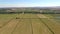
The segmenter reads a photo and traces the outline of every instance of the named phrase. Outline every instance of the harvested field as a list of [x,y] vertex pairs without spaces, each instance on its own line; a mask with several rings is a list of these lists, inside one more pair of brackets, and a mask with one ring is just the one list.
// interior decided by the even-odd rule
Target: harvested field
[[[48,17],[51,16],[51,15],[48,16],[48,15],[47,16],[43,14],[11,14],[9,15],[7,14],[7,17],[6,14],[3,15],[3,14],[0,16],[0,34],[60,34],[60,23],[57,22],[55,22],[55,20],[52,20],[52,18]],[[6,17],[6,21],[4,21]],[[17,20],[16,18],[18,18]],[[4,16],[4,17],[3,17]],[[2,20],[3,19],[3,20]],[[3,25],[4,25],[4,26]]]

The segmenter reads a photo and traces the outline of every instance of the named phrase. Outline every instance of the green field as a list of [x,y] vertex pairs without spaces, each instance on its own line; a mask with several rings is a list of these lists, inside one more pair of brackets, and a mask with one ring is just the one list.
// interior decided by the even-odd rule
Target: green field
[[[60,18],[56,18],[54,17],[58,17],[60,14],[57,16],[57,13],[55,16],[50,14],[40,14],[42,15],[38,14],[0,14],[0,34],[60,34]],[[17,16],[18,19],[16,19]],[[48,17],[48,18],[47,19],[47,17]]]

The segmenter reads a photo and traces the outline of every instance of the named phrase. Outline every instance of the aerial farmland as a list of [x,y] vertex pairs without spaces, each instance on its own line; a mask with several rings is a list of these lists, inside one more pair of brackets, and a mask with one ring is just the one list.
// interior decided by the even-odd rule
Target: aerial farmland
[[10,9],[6,8],[4,9],[0,9],[0,34],[60,34],[60,11],[59,13],[60,10],[57,10],[55,9],[56,10],[46,9],[32,8],[8,8]]

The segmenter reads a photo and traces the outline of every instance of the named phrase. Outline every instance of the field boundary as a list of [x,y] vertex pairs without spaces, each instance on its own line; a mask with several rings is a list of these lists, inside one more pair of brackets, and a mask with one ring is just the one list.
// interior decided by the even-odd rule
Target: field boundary
[[39,15],[37,15],[42,23],[51,31],[49,32],[53,32],[51,33],[54,34],[54,33],[51,29],[42,19],[45,18],[50,19],[50,18],[43,15],[42,14],[42,17],[40,13]]
[[29,19],[30,21],[32,32],[31,30],[32,34],[33,34],[33,28],[31,19]]
[[19,21],[16,25],[12,32],[10,33],[12,34],[13,34],[13,33],[18,25],[20,21],[20,18]]

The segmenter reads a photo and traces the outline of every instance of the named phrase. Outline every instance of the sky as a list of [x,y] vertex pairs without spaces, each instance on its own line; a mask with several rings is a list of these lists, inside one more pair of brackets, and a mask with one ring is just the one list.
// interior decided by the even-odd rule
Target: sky
[[60,0],[0,0],[0,7],[47,7],[56,6],[60,6]]

